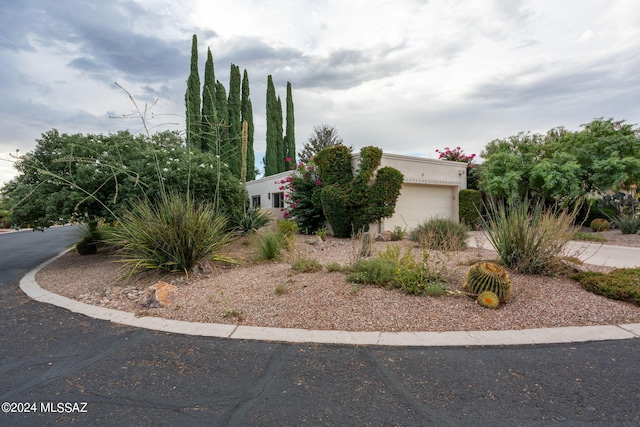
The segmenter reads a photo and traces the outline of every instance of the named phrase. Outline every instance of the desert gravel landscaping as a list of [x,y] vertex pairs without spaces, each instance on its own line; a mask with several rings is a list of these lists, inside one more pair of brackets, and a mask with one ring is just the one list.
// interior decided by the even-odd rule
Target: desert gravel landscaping
[[[553,277],[518,274],[508,271],[514,285],[511,299],[496,310],[485,309],[468,296],[409,296],[400,291],[349,283],[341,272],[298,273],[292,269],[291,262],[299,258],[314,259],[324,265],[332,261],[345,265],[354,260],[358,245],[348,239],[327,238],[323,245],[312,245],[308,236],[298,235],[295,250],[280,261],[251,262],[252,247],[245,237],[235,242],[227,251],[243,262],[237,266],[214,266],[213,271],[185,276],[175,274],[160,276],[147,273],[125,280],[123,266],[104,250],[93,256],[81,256],[74,252],[67,253],[38,272],[35,279],[45,289],[86,303],[133,312],[138,315],[199,322],[235,324],[270,327],[357,331],[436,331],[497,330],[632,323],[640,323],[640,306],[608,299],[583,290],[578,283],[565,277]],[[430,258],[446,278],[449,291],[461,291],[468,266],[480,260],[496,261],[496,253],[492,250],[469,248],[461,252],[444,253],[432,252]],[[173,303],[163,308],[144,308],[139,301],[146,288],[160,280],[176,285],[177,289]],[[606,244],[640,248],[640,235],[621,235],[619,231],[608,231]],[[387,245],[401,245],[405,248],[415,247],[413,242],[404,240],[400,242],[375,242],[373,253],[383,251]],[[582,268],[595,271],[608,271],[607,267],[584,264]]]

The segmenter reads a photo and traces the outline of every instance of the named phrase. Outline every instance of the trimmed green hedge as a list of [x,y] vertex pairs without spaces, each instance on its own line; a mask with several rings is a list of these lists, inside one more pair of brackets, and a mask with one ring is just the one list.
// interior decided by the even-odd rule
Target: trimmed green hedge
[[477,229],[479,219],[482,206],[482,194],[480,191],[471,189],[464,189],[459,191],[459,213],[460,221],[465,224],[473,230]]

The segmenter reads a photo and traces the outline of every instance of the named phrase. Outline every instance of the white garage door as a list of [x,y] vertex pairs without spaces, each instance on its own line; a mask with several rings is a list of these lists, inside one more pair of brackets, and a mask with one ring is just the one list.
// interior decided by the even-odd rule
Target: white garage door
[[393,230],[396,225],[410,230],[428,218],[435,217],[453,218],[454,214],[454,206],[457,202],[456,191],[458,187],[428,185],[422,184],[403,184],[400,196],[397,201],[394,215],[390,218],[383,220],[383,230]]

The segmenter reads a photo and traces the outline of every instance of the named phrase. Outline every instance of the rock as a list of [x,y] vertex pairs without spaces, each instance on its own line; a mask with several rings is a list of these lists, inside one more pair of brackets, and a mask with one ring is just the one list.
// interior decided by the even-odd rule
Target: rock
[[375,241],[387,242],[392,241],[393,237],[393,233],[390,231],[386,230],[378,234],[378,237],[377,235]]
[[145,290],[140,297],[139,302],[141,305],[147,308],[154,308],[165,307],[171,304],[174,300],[177,289],[175,286],[162,281],[160,281]]
[[308,244],[314,246],[321,246],[325,243],[324,242],[321,237],[317,236],[313,236],[306,240],[307,245]]
[[191,268],[190,273],[190,274],[195,275],[203,275],[207,276],[213,273],[213,268],[208,260],[200,260]]

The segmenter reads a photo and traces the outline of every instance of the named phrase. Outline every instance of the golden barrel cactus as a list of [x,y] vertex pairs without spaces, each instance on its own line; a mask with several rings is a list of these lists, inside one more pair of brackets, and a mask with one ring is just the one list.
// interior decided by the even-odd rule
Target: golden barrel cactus
[[465,280],[464,287],[465,291],[472,296],[476,297],[486,291],[492,292],[499,298],[499,302],[504,302],[508,300],[511,294],[511,281],[507,273],[503,268],[496,264],[491,262],[480,262],[470,267]]

